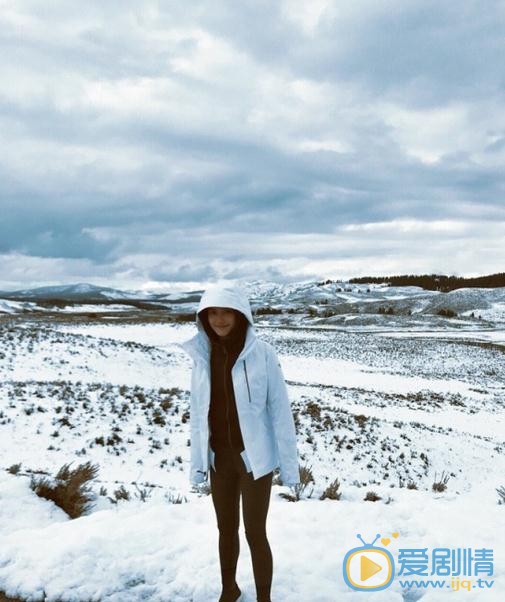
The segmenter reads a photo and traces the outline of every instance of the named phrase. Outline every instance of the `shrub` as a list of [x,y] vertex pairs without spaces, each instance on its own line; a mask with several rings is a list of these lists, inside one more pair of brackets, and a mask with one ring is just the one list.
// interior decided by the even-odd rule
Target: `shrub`
[[503,486],[498,487],[496,490],[499,496],[498,504],[503,505],[505,505],[505,487]]
[[439,481],[436,481],[437,477],[435,472],[435,480],[434,482],[432,486],[432,490],[436,492],[444,492],[447,488],[447,484],[450,478],[449,474],[446,474],[443,470]]
[[453,317],[457,316],[457,313],[451,309],[449,308],[442,308],[437,311],[437,315],[443,316],[446,317]]
[[7,470],[9,473],[14,475],[18,474],[21,468],[22,463],[18,463],[10,466]]
[[305,406],[303,413],[310,416],[314,419],[319,420],[321,416],[321,410],[320,406],[317,402],[313,401],[309,401]]
[[153,489],[151,488],[153,487],[149,488],[140,489],[136,483],[134,483],[135,488],[137,489],[137,493],[135,493],[135,496],[143,502],[145,502],[151,497]]
[[358,423],[359,427],[363,429],[368,419],[368,417],[362,414],[358,415],[354,415],[354,420]]
[[393,307],[388,307],[388,308],[381,306],[378,309],[378,313],[381,314],[388,314],[390,315],[395,313]]
[[378,494],[373,491],[368,491],[365,496],[364,501],[372,501],[374,502],[382,499]]
[[338,478],[335,478],[327,487],[322,494],[319,499],[322,500],[327,499],[336,500],[340,500],[342,493],[339,489],[340,485]]
[[114,498],[108,497],[108,499],[114,504],[118,504],[116,503],[120,500],[130,501],[130,494],[125,488],[122,484],[119,488],[114,491]]
[[[300,483],[294,486],[293,490],[295,494],[280,493],[279,495],[289,501],[299,501],[309,483],[315,483],[311,469],[311,468],[305,465],[299,466],[299,473]],[[313,488],[308,496],[310,498],[313,492]]]
[[400,475],[399,477],[399,488],[405,488],[412,490],[417,490],[418,488],[417,484],[414,481],[410,480],[405,485],[405,481]]
[[48,478],[35,478],[32,474],[30,485],[31,489],[40,497],[53,501],[58,506],[64,510],[71,518],[78,518],[86,513],[91,499],[89,481],[93,480],[97,475],[99,467],[88,462],[78,466],[71,471],[70,464],[63,465],[59,470],[52,484]]
[[176,496],[172,493],[167,493],[166,495],[165,493],[165,498],[169,503],[176,504],[186,503],[188,501],[186,497],[179,494]]
[[172,403],[171,399],[169,398],[163,398],[160,403],[161,409],[165,412],[167,412],[170,407],[171,407]]
[[266,315],[270,314],[273,315],[280,314],[282,313],[282,309],[268,306],[264,307],[260,307],[255,310],[254,314],[257,316]]

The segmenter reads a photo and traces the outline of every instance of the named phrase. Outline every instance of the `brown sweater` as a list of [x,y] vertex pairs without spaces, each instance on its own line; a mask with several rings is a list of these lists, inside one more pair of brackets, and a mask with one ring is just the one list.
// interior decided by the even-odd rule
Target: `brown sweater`
[[201,322],[211,341],[211,354],[210,358],[211,378],[211,396],[209,412],[210,445],[214,451],[231,447],[239,451],[243,450],[244,446],[238,418],[231,374],[231,369],[242,349],[244,344],[249,322],[241,313],[237,311],[237,319],[235,327],[227,337],[219,337],[210,327],[205,310],[199,314]]

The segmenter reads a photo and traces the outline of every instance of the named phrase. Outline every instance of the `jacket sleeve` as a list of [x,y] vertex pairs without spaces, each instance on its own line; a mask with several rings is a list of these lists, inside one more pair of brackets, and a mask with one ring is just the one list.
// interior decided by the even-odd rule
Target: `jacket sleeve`
[[279,458],[280,474],[283,484],[293,486],[300,483],[299,467],[296,440],[296,430],[289,400],[287,388],[280,363],[275,349],[267,344],[267,366],[268,382],[267,405],[273,428],[276,441]]
[[201,443],[200,430],[198,424],[196,402],[194,395],[195,388],[194,383],[195,366],[193,366],[192,374],[190,412],[190,455],[191,459],[190,464],[190,483],[193,485],[201,484],[207,480],[207,474],[203,470],[201,463],[202,454],[201,451]]

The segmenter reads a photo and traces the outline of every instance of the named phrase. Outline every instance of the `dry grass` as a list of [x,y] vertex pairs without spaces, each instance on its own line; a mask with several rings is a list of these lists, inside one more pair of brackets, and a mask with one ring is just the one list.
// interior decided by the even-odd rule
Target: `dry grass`
[[83,515],[87,512],[91,498],[91,489],[88,482],[95,478],[99,469],[98,465],[94,465],[89,462],[76,467],[72,471],[69,464],[63,465],[58,472],[53,482],[45,477],[31,477],[30,487],[38,496],[52,501],[61,508],[72,518],[77,518]]

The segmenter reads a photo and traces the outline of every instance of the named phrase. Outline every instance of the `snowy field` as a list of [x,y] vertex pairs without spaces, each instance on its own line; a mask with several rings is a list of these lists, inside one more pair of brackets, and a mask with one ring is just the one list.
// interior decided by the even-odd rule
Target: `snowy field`
[[[268,528],[274,560],[273,601],[278,602],[339,602],[370,599],[378,602],[460,600],[505,601],[505,505],[499,505],[497,488],[505,485],[505,331],[501,328],[465,331],[391,329],[275,327],[264,318],[257,328],[258,336],[276,345],[289,389],[297,431],[301,464],[314,476],[296,503],[282,497],[291,491],[280,484],[273,485]],[[214,602],[220,591],[216,525],[210,495],[189,487],[189,389],[191,362],[177,344],[195,334],[194,326],[157,323],[12,319],[5,317],[0,323],[3,344],[0,353],[0,591],[24,600],[60,602]],[[425,576],[397,576],[383,592],[355,592],[343,581],[342,566],[346,552],[361,545],[356,534],[371,543],[379,533],[396,561],[400,549],[492,549],[494,556],[493,574],[447,577],[443,585],[412,586],[400,581],[445,579],[428,571]],[[53,477],[65,462],[74,466],[91,460],[100,470],[92,485],[94,501],[87,515],[72,519],[52,502],[39,497],[30,489],[30,475],[37,473]],[[256,600],[249,551],[242,528],[238,580],[245,602]],[[330,483],[339,478],[341,500],[319,499]],[[435,492],[431,487],[443,474],[448,476],[446,491]],[[120,490],[128,492],[130,499],[118,499]],[[471,580],[468,592],[458,581]]]

